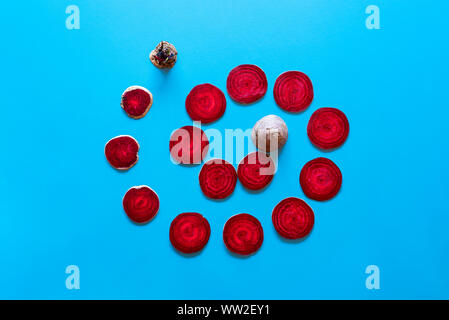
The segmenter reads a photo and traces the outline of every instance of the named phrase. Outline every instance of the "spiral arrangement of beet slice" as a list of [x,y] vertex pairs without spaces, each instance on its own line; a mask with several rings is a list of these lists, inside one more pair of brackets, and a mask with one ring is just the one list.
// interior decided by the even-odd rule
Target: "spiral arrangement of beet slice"
[[308,235],[312,229],[314,224],[314,212],[307,203],[300,199],[294,197],[290,197],[283,200],[277,204],[272,213],[272,220],[275,230],[283,237],[289,239],[299,239]]
[[211,84],[202,84],[194,87],[187,96],[185,104],[187,112],[193,121],[199,121],[205,124],[218,120],[224,113],[226,108],[226,100],[222,90]]
[[205,133],[200,128],[192,126],[184,126],[174,131],[171,136],[169,144],[170,153],[172,157],[177,163],[186,164],[196,164],[201,163],[206,156],[208,151],[209,141]]
[[210,226],[208,222],[201,214],[192,212],[179,214],[172,222],[170,226],[169,237],[174,248],[183,253],[188,254],[194,253],[202,250],[209,240],[210,234]]
[[119,170],[127,170],[131,168],[137,162],[138,158],[139,145],[136,140],[132,137],[127,135],[121,135],[123,136],[118,136],[110,140],[106,143],[105,150],[105,154],[106,158],[111,165],[115,168]]
[[133,221],[137,223],[145,223],[150,221],[157,213],[159,209],[159,199],[156,193],[152,189],[147,186],[135,186],[128,190],[123,198],[123,207],[128,217]]
[[[223,199],[229,197],[234,191],[238,178],[245,188],[252,190],[262,190],[271,182],[276,171],[275,163],[268,153],[272,148],[270,141],[278,148],[283,146],[288,136],[288,130],[284,121],[277,116],[269,115],[258,121],[252,131],[251,138],[259,151],[251,153],[241,160],[236,171],[233,165],[223,159],[212,159],[204,164],[199,175],[199,182],[202,192],[211,199]],[[307,162],[301,170],[299,179],[301,187],[308,198],[320,201],[331,199],[339,192],[342,182],[342,175],[338,167],[329,159],[320,157]],[[292,196],[279,202],[272,211],[272,222],[279,235],[287,239],[300,239],[305,237],[313,230],[315,216],[312,208],[303,200]],[[307,127],[308,137],[316,147],[327,150],[341,146],[347,139],[349,132],[349,123],[344,113],[336,108],[320,108],[312,114]],[[201,251],[208,242],[211,231],[209,223],[200,213],[186,212],[178,215],[171,223],[169,233],[170,243],[181,253],[190,254]],[[228,250],[236,254],[247,255],[255,253],[262,245],[264,238],[263,228],[259,220],[250,214],[242,213],[231,217],[225,224],[223,231],[223,240]],[[298,71],[288,71],[283,73],[276,79],[273,90],[274,98],[279,107],[289,112],[301,112],[310,106],[314,96],[312,82],[306,74]],[[235,101],[242,104],[250,104],[262,98],[266,93],[268,85],[267,77],[262,69],[255,65],[243,64],[232,69],[228,76],[226,85],[229,96]],[[214,85],[208,83],[195,86],[186,97],[185,106],[188,114],[192,120],[207,124],[215,121],[222,117],[226,109],[226,98],[222,91]],[[197,164],[202,162],[209,150],[209,141],[205,133],[200,128],[192,126],[184,126],[172,132],[169,144],[170,154],[174,161],[181,164]],[[134,223],[147,223],[156,216],[160,205],[158,195],[148,186],[134,186],[127,191],[122,200],[124,211]],[[124,135],[115,137],[107,142],[105,148],[105,155],[110,165],[119,170],[127,170],[138,162],[139,145],[133,137]],[[135,119],[144,117],[153,104],[153,97],[150,91],[140,86],[131,86],[122,93],[121,106],[128,116]],[[176,60],[177,52],[173,45],[163,40],[150,55],[151,62],[161,68],[172,68]]]
[[277,79],[274,86],[274,97],[277,104],[283,109],[290,112],[300,112],[306,109],[311,103],[313,99],[313,89],[312,82],[306,74],[298,71],[288,71],[281,74]]
[[145,88],[140,86],[132,86],[127,88],[122,95],[121,102],[122,107],[129,117],[137,119],[144,117],[150,108],[153,102],[153,98],[151,92]]
[[212,159],[205,163],[202,168],[199,175],[199,181],[202,192],[208,197],[214,199],[223,199],[227,197],[232,194],[235,188],[237,180],[237,174],[234,167],[228,162],[224,160],[220,159]]
[[275,166],[273,160],[267,155],[261,152],[254,152],[249,154],[239,163],[238,168],[238,177],[243,186],[249,189],[254,190],[261,190],[270,183],[273,178],[275,171]]
[[261,247],[264,238],[263,229],[259,221],[254,216],[244,213],[231,217],[225,224],[223,232],[223,239],[226,246],[231,252],[243,255],[249,255],[256,252]]
[[349,131],[349,123],[347,118],[343,112],[335,108],[320,108],[313,113],[308,124],[307,131],[309,138],[313,144],[319,148],[328,150],[336,148],[342,145],[348,137]]
[[341,172],[335,163],[328,159],[320,157],[312,160],[305,164],[300,173],[300,184],[306,196],[314,200],[323,201],[331,199],[337,194],[341,187],[342,181],[342,176]]
[[237,102],[243,104],[247,104],[255,102],[264,96],[267,90],[267,85],[268,85],[266,76],[263,70],[255,65],[246,64],[235,67],[229,74],[227,80],[227,90],[230,97]]

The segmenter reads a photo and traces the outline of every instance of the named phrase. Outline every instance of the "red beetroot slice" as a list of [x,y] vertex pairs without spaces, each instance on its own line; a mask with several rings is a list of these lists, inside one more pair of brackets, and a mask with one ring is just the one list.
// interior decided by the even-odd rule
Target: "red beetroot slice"
[[108,141],[105,147],[105,155],[109,163],[115,168],[119,170],[127,170],[134,166],[138,159],[139,144],[137,142],[133,137],[126,135],[121,135],[123,136],[118,136]]
[[277,104],[283,109],[290,112],[300,112],[306,109],[311,103],[313,99],[313,89],[312,82],[306,74],[298,71],[289,71],[280,75],[277,79],[274,86],[274,97]]
[[313,144],[319,148],[329,150],[341,146],[347,138],[349,133],[349,123],[347,118],[343,112],[335,108],[320,108],[313,113],[308,124],[307,131],[309,138]]
[[238,168],[238,177],[243,186],[249,189],[254,190],[258,190],[262,189],[270,183],[274,176],[275,168],[273,160],[268,156],[261,152],[254,152],[249,154],[239,163]]
[[208,222],[201,214],[190,212],[188,213],[182,213],[173,220],[170,226],[169,237],[174,248],[183,253],[189,254],[197,252],[203,249],[203,248],[208,242],[210,235],[210,226]]
[[302,238],[308,235],[312,229],[314,224],[314,212],[307,203],[300,199],[294,197],[290,197],[283,200],[277,204],[272,213],[272,219],[274,227],[281,236],[288,239],[297,239]]
[[300,184],[306,196],[314,200],[323,201],[333,198],[339,192],[342,182],[342,175],[338,167],[330,160],[326,158],[316,158],[305,164],[300,173]]
[[244,213],[231,217],[225,224],[223,232],[223,239],[226,246],[230,251],[241,255],[249,255],[257,251],[261,247],[264,238],[263,229],[259,221],[254,216]]
[[199,181],[202,192],[208,197],[214,199],[223,199],[227,197],[232,194],[235,188],[237,180],[237,174],[233,165],[226,161],[221,159],[212,159],[205,163],[202,168],[199,175]]
[[131,220],[137,223],[145,223],[150,221],[157,213],[159,209],[159,199],[156,193],[152,189],[147,186],[136,186],[129,189],[126,193],[123,199],[123,207],[126,213]]
[[229,74],[227,80],[227,88],[229,96],[238,103],[247,104],[255,102],[264,96],[267,90],[267,79],[263,70],[255,65],[245,64],[235,67]]
[[203,123],[209,123],[217,120],[224,114],[226,107],[226,100],[222,91],[218,88],[211,84],[202,84],[194,87],[187,96],[185,104],[187,112],[193,121],[199,121]]
[[136,119],[144,117],[150,108],[153,102],[153,98],[151,92],[145,88],[140,86],[132,86],[127,88],[122,95],[121,102],[122,107],[129,117]]
[[200,128],[192,126],[184,126],[174,131],[171,136],[169,144],[169,147],[172,158],[178,163],[185,164],[196,164],[201,163],[206,156],[208,151],[209,142],[207,137],[204,132]]

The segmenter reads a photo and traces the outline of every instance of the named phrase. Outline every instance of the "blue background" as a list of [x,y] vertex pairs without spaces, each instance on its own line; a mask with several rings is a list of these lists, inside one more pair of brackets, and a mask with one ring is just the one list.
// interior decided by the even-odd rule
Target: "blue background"
[[[364,299],[421,298],[449,298],[449,220],[448,51],[447,2],[365,0],[149,1],[46,1],[5,1],[0,8],[1,35],[1,67],[0,248],[0,298],[89,299],[101,298],[160,299],[240,298],[263,299],[356,298]],[[169,158],[168,141],[172,130],[191,123],[184,106],[185,97],[193,86],[209,82],[225,91],[229,105],[222,119],[204,128],[250,128],[261,116],[274,113],[284,118],[289,128],[290,138],[281,154],[278,171],[270,187],[260,194],[249,193],[239,184],[229,200],[217,203],[203,197],[197,181],[200,166],[189,168],[174,165]],[[315,210],[316,222],[312,234],[302,243],[288,243],[277,236],[271,222],[271,209],[286,196],[305,197],[298,183],[299,170],[309,159],[324,155],[337,162],[343,174],[343,186],[337,197],[327,202],[307,201]],[[351,132],[345,146],[326,154],[311,146],[306,134],[306,125],[312,112],[323,105],[341,108],[350,120]],[[169,223],[178,213],[197,210],[208,218],[212,230],[210,241],[201,254],[187,259],[172,249],[168,237]],[[247,259],[230,255],[222,241],[222,228],[228,217],[241,212],[249,212],[261,220],[266,236],[261,250]],[[275,77],[287,70],[299,70],[308,74],[314,83],[315,98],[311,106],[301,114],[287,114],[275,104],[272,93]],[[227,73],[241,63],[258,64],[266,73],[269,84],[267,95],[259,103],[244,107],[230,100],[225,89]],[[156,219],[144,226],[133,225],[123,212],[121,200],[128,187],[142,184],[150,185],[160,196],[161,207]],[[106,162],[103,151],[106,141],[119,134],[132,134],[141,144],[139,164],[126,173],[117,172]],[[154,95],[154,104],[144,119],[129,119],[120,108],[120,97],[125,88],[134,84],[146,86]],[[168,74],[156,69],[147,58],[150,51],[161,39],[174,43],[179,51],[178,63]],[[65,268],[73,263],[81,269],[81,290],[67,290]],[[65,8],[72,3],[80,6],[81,30],[67,30]],[[365,8],[372,3],[380,7],[381,30],[367,30]],[[365,289],[365,268],[372,264],[380,266],[380,290]]]

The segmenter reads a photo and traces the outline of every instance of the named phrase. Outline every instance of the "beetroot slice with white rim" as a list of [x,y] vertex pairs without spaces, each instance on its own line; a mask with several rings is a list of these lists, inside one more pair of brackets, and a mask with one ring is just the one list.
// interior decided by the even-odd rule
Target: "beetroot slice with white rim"
[[233,165],[226,161],[221,159],[213,159],[206,162],[203,166],[200,172],[199,177],[199,181],[202,192],[208,197],[214,199],[223,199],[227,197],[232,194],[235,188],[237,181],[237,174]]
[[274,97],[277,104],[283,109],[290,112],[300,112],[306,109],[311,103],[313,99],[313,89],[312,82],[306,74],[298,71],[288,71],[281,74],[277,79],[274,86]]
[[128,217],[133,221],[137,223],[145,223],[150,221],[157,213],[159,209],[159,199],[156,193],[152,189],[147,186],[136,186],[129,189],[126,193],[123,199],[123,207]]
[[327,150],[336,148],[342,145],[347,139],[349,132],[349,123],[347,118],[343,112],[335,108],[320,108],[313,113],[309,121],[307,128],[307,133],[310,140],[316,147]]
[[262,245],[264,237],[262,225],[260,223],[255,217],[249,214],[243,213],[231,217],[225,224],[223,232],[223,239],[226,246],[231,252],[242,255],[249,255],[256,252]]
[[136,119],[139,119],[145,116],[148,111],[151,107],[153,102],[153,98],[151,92],[145,88],[140,86],[132,86],[127,88],[122,95],[121,102],[122,107],[129,117]]
[[312,229],[314,224],[314,212],[307,203],[300,199],[294,197],[290,197],[283,200],[277,204],[272,213],[272,221],[275,229],[281,236],[287,239],[299,239],[308,235]]
[[312,160],[305,164],[300,173],[300,184],[304,192],[307,197],[319,201],[323,201],[331,199],[337,194],[341,187],[342,181],[342,175],[340,170],[335,163],[328,159],[320,157]]
[[246,64],[235,67],[229,74],[227,80],[227,90],[230,97],[235,101],[242,104],[249,104],[258,100],[264,96],[267,90],[267,85],[268,85],[266,76],[263,70],[255,65]]
[[238,177],[243,186],[251,190],[261,190],[270,183],[273,178],[275,171],[275,166],[273,160],[267,155],[261,152],[254,152],[249,154],[243,159],[241,161],[238,166]]
[[105,155],[108,161],[115,169],[122,170],[127,170],[134,166],[138,160],[139,145],[136,140],[132,137],[127,135],[117,136],[118,137],[113,138],[106,143],[105,150]]
[[210,226],[208,222],[201,214],[190,212],[188,213],[181,213],[173,220],[170,226],[169,237],[174,248],[183,253],[188,254],[194,253],[202,250],[209,240],[210,234]]
[[174,131],[171,136],[169,144],[170,153],[175,162],[183,164],[196,164],[201,163],[206,156],[208,151],[209,141],[202,129],[192,126],[184,126]]
[[221,90],[212,84],[202,84],[194,87],[187,96],[185,104],[187,113],[188,113],[192,120],[201,122],[205,124],[218,120],[224,113],[226,108],[226,98]]

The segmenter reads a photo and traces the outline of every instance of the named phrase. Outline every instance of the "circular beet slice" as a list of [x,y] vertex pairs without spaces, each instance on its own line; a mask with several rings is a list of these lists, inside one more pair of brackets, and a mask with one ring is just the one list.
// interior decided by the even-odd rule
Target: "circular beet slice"
[[300,184],[306,196],[314,200],[323,201],[333,198],[339,192],[342,182],[342,175],[338,167],[330,160],[326,158],[316,158],[305,164],[300,173]]
[[248,255],[257,251],[262,245],[264,236],[263,233],[263,229],[259,221],[254,216],[244,213],[242,213],[231,217],[225,224],[223,232],[223,239],[226,246],[231,252],[243,255]]
[[194,87],[187,96],[185,104],[187,112],[193,121],[199,121],[206,124],[217,120],[224,114],[226,107],[226,100],[222,91],[218,88],[211,84],[202,84]]
[[314,145],[322,149],[332,149],[341,146],[347,138],[349,133],[349,123],[347,118],[343,112],[335,108],[320,108],[313,113],[308,124],[307,131],[309,138]]
[[203,166],[200,172],[199,177],[199,181],[202,192],[208,197],[214,199],[223,199],[227,197],[232,194],[235,188],[237,180],[237,174],[234,167],[228,162],[224,160],[220,159],[213,159],[206,162]]
[[137,119],[144,117],[150,108],[153,102],[153,98],[151,92],[145,88],[140,86],[132,86],[127,88],[122,95],[121,102],[122,107],[129,117]]
[[139,144],[137,142],[133,137],[127,135],[117,136],[118,137],[113,138],[106,143],[105,150],[105,155],[109,163],[115,168],[119,170],[127,170],[134,166],[138,159]]
[[249,189],[254,190],[258,190],[262,189],[270,183],[273,178],[275,170],[275,166],[273,160],[267,155],[261,152],[254,152],[249,154],[243,159],[241,161],[238,166],[238,177],[243,186]]
[[174,248],[183,253],[189,254],[197,252],[203,249],[203,248],[208,242],[210,235],[210,226],[208,222],[201,214],[190,212],[188,213],[181,213],[173,220],[170,226],[169,237]]
[[306,74],[298,71],[287,71],[279,76],[276,81],[274,87],[274,97],[277,104],[283,109],[290,112],[300,112],[306,109],[311,103],[313,99],[313,89],[312,82]]
[[283,200],[277,204],[272,213],[272,219],[274,227],[281,236],[288,239],[297,239],[302,238],[308,235],[312,229],[314,224],[314,212],[307,203],[300,199],[294,197],[290,197]]
[[170,153],[172,157],[177,163],[186,164],[196,164],[201,163],[205,156],[207,155],[209,143],[208,139],[204,132],[200,128],[192,126],[184,126],[174,131],[171,136],[169,144]]
[[126,213],[131,220],[137,223],[145,223],[150,221],[157,213],[159,209],[159,199],[156,193],[152,189],[147,186],[136,186],[129,189],[126,193],[123,199],[123,207]]
[[263,97],[267,90],[267,79],[263,70],[255,65],[245,64],[235,67],[229,74],[227,80],[227,88],[229,96],[238,103],[245,104],[253,103]]

